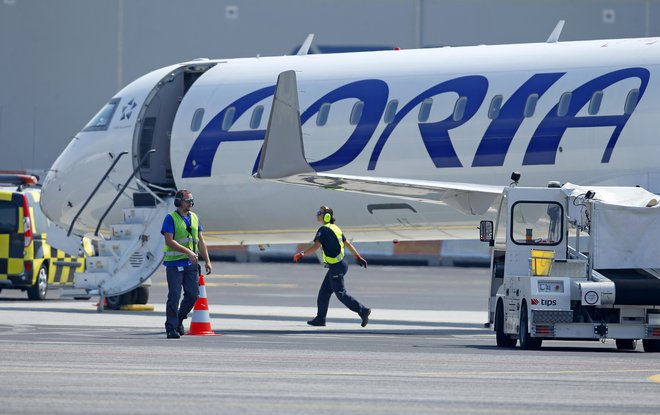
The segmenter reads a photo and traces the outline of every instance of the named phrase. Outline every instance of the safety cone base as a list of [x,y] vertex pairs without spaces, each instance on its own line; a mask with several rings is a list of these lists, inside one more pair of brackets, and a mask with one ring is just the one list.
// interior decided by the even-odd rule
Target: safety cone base
[[211,327],[210,316],[206,294],[204,279],[204,275],[199,275],[199,296],[196,301],[194,307],[189,331],[185,335],[215,336],[219,336],[220,334],[214,332]]
[[185,334],[188,335],[213,336],[221,336],[221,334],[220,333],[216,333],[213,331],[204,327],[196,327],[193,325],[197,324],[201,325],[205,323],[191,323],[191,325],[190,330]]

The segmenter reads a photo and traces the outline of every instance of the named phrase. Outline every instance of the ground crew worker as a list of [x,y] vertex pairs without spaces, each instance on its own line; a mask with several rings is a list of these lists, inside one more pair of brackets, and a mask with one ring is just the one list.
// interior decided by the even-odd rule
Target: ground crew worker
[[[177,192],[173,203],[177,209],[167,215],[164,219],[161,231],[165,239],[165,252],[164,263],[166,270],[168,289],[168,296],[166,306],[166,318],[165,327],[168,339],[177,339],[184,334],[183,320],[185,320],[193,307],[199,294],[198,279],[200,272],[198,257],[200,253],[205,262],[205,269],[207,274],[211,273],[212,269],[202,232],[202,226],[196,214],[190,210],[194,205],[193,195],[190,191],[183,189]],[[184,295],[179,307],[182,286]]]
[[325,322],[330,298],[333,292],[345,306],[359,315],[361,319],[361,326],[365,327],[368,323],[371,310],[363,305],[347,293],[344,284],[344,278],[348,269],[348,264],[344,255],[344,246],[348,247],[354,255],[360,266],[367,267],[367,261],[363,259],[351,243],[345,237],[340,228],[336,225],[332,209],[323,205],[316,213],[317,221],[324,224],[318,230],[314,239],[314,245],[302,251],[295,254],[293,258],[294,262],[298,262],[306,255],[314,252],[320,247],[322,248],[323,260],[328,269],[319,291],[317,299],[317,316],[306,323],[313,326],[325,326]]

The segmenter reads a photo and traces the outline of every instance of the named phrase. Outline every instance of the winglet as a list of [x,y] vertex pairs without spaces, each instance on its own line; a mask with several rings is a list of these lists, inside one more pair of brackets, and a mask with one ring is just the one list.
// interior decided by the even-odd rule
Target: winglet
[[297,55],[307,55],[311,46],[314,37],[314,33],[310,33],[306,38],[305,40],[296,54]]
[[296,76],[295,71],[290,70],[281,73],[278,78],[276,89],[257,171],[254,176],[260,179],[277,179],[298,174],[315,173],[314,169],[308,164],[305,158],[299,108]]
[[550,35],[546,42],[549,43],[557,43],[558,41],[565,22],[564,20],[560,20],[555,27],[553,31]]

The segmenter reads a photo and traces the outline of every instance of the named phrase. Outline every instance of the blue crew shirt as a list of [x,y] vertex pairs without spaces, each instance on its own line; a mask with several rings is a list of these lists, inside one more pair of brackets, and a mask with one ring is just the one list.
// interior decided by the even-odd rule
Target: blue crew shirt
[[[161,234],[168,233],[174,235],[174,221],[168,213],[164,219],[161,230]],[[187,258],[173,261],[165,261],[162,263],[166,266],[180,267],[178,266],[186,267],[192,265],[192,262]],[[190,215],[182,216],[178,210],[174,211],[181,216],[185,223],[186,227],[190,227],[191,223]],[[201,221],[198,216],[198,232],[202,232],[203,228],[202,229]]]
[[[322,246],[323,251],[327,257],[337,257],[341,251],[341,247],[338,240],[337,236],[329,227],[325,226],[321,226],[318,230],[316,235],[314,239],[314,242],[318,241]],[[346,241],[346,236],[342,233],[342,242]]]

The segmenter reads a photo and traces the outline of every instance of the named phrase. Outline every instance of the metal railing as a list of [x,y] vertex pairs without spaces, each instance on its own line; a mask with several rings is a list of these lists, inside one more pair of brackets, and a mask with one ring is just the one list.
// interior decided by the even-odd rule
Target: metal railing
[[115,197],[99,220],[99,221],[95,230],[94,235],[97,236],[100,228],[103,221],[107,215],[129,184],[131,180],[135,177],[142,165],[146,160],[152,153],[156,152],[156,149],[152,149],[145,153],[142,158]]
[[136,179],[137,184],[138,183],[139,187],[146,191],[149,194],[158,202],[165,205],[165,201],[156,194],[149,186],[153,186],[159,190],[170,192],[173,190],[169,189],[158,186],[151,184],[148,185],[144,183],[139,179]]
[[73,228],[76,221],[79,217],[84,209],[86,208],[90,201],[96,193],[109,174],[115,166],[121,157],[128,153],[127,151],[123,151],[115,158],[113,162],[109,168],[100,180],[83,205],[79,210],[73,219],[67,233],[67,236],[70,236]]

